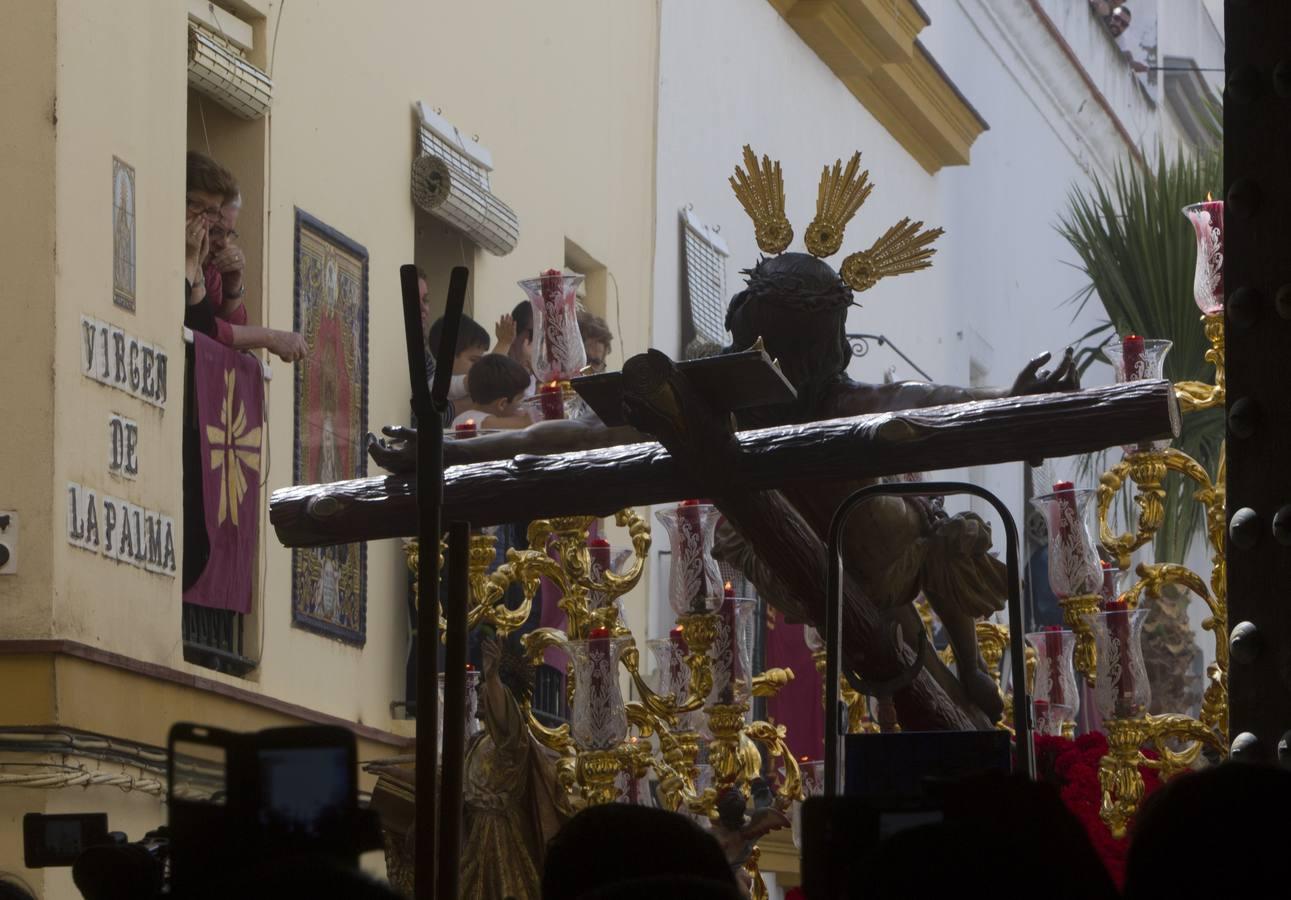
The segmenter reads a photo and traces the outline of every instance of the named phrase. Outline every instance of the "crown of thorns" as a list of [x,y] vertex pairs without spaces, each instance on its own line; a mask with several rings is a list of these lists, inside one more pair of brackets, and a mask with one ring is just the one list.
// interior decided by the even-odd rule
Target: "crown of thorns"
[[842,309],[854,304],[853,289],[831,269],[827,278],[822,272],[812,273],[777,270],[770,265],[772,258],[763,257],[754,268],[740,271],[745,277],[748,295],[757,299],[774,301],[777,305],[810,311]]

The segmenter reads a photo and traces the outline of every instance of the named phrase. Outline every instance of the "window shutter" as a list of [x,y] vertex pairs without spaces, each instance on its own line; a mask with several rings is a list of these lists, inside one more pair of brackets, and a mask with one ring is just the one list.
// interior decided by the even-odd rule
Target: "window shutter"
[[418,154],[412,166],[412,197],[418,207],[440,218],[492,254],[502,256],[512,252],[518,240],[518,219],[514,211],[493,194],[490,187],[491,156],[488,151],[473,140],[463,137],[457,129],[423,103],[417,103],[419,119]]
[[685,274],[685,302],[690,317],[682,336],[687,342],[683,352],[685,358],[690,359],[713,355],[726,344],[728,335],[725,325],[725,316],[728,303],[725,274],[726,260],[730,255],[728,247],[716,230],[704,225],[688,205],[680,211],[683,228],[683,262]]
[[202,26],[189,21],[188,78],[190,86],[209,97],[241,118],[252,120],[263,117],[269,112],[272,98],[272,83],[267,75],[248,61],[243,51],[229,41]]

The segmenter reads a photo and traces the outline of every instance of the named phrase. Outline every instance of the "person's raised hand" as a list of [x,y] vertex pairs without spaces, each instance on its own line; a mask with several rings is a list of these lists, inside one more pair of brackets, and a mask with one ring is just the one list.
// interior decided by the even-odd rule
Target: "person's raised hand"
[[505,346],[509,347],[514,341],[517,329],[514,319],[510,314],[505,314],[500,317],[495,326],[495,336],[499,346]]
[[212,262],[221,273],[226,293],[230,291],[237,292],[241,285],[246,264],[245,254],[241,248],[229,243],[225,248],[213,257]]
[[186,273],[189,281],[195,281],[201,270],[201,263],[208,249],[207,221],[203,215],[188,215],[185,230],[185,257]]

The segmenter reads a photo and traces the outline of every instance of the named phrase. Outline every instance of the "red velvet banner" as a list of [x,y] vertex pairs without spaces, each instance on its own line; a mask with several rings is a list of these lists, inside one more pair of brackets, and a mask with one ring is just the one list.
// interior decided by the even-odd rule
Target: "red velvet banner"
[[775,627],[766,631],[766,667],[789,667],[796,677],[767,702],[767,714],[777,723],[787,727],[789,745],[799,760],[819,760],[823,758],[824,726],[823,693],[822,680],[816,670],[813,658],[803,639],[804,626],[786,624],[782,613],[775,612]]
[[210,542],[210,557],[199,579],[182,596],[186,603],[243,613],[249,612],[257,542],[261,478],[261,447],[264,391],[262,367],[257,357],[232,350],[201,334],[194,334],[194,401],[199,430],[205,528]]

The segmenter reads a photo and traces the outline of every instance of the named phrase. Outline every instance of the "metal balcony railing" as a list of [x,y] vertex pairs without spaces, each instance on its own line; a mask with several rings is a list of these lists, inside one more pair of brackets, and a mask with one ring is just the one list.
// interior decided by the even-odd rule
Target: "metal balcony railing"
[[185,661],[238,676],[243,675],[255,667],[256,663],[244,655],[244,615],[230,611],[214,609],[185,603],[182,607],[182,635]]

